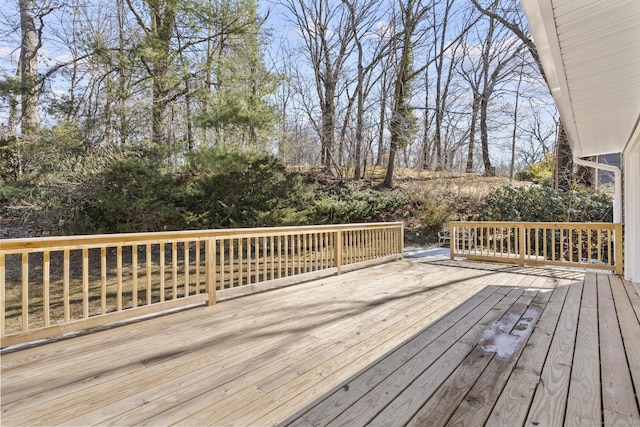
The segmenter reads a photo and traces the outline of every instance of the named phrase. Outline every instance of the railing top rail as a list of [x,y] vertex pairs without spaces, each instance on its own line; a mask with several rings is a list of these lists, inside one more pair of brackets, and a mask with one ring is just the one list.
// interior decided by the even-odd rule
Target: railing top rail
[[363,223],[324,225],[272,227],[221,229],[176,231],[137,233],[124,233],[93,235],[61,236],[8,239],[0,241],[0,252],[9,253],[16,251],[33,251],[47,249],[51,250],[66,249],[78,249],[105,246],[110,244],[117,245],[125,245],[194,240],[202,238],[235,236],[242,237],[257,237],[269,235],[284,235],[310,232],[320,232],[344,230],[373,229],[395,228],[403,225],[403,222],[385,222],[381,223]]
[[538,222],[516,221],[450,221],[451,224],[460,225],[488,225],[492,224],[509,226],[508,225],[524,226],[559,227],[604,227],[613,228],[621,223],[605,222]]

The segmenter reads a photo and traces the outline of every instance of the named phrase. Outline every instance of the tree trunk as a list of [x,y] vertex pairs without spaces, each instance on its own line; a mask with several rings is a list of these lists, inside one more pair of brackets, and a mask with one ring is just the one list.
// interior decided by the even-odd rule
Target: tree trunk
[[322,129],[321,144],[322,148],[321,155],[321,162],[325,170],[330,173],[332,168],[332,152],[334,144],[335,116],[335,87],[328,82],[325,86],[325,101],[322,110]]
[[364,73],[362,61],[363,61],[363,49],[359,39],[355,27],[354,30],[354,37],[356,41],[358,50],[358,82],[356,90],[357,90],[357,112],[355,137],[354,180],[358,182],[361,178],[361,154],[363,142],[364,114]]
[[429,103],[430,91],[429,93],[428,68],[425,72],[425,77],[424,81],[425,87],[425,110],[423,118],[423,130],[422,153],[422,169],[428,170],[431,167],[432,159],[430,154],[431,150],[432,143],[430,140],[429,132],[430,126]]
[[481,137],[482,155],[484,167],[484,177],[495,177],[495,167],[492,166],[489,154],[488,137],[487,115],[488,103],[487,95],[483,95],[480,106],[480,129]]
[[37,73],[38,63],[37,57],[39,48],[38,39],[38,34],[35,21],[36,17],[35,12],[35,0],[19,0],[21,31],[20,70],[21,92],[21,117],[22,133],[23,137],[29,137],[33,130],[39,125],[38,106]]
[[169,75],[170,69],[170,63],[171,41],[174,29],[177,3],[173,0],[164,1],[158,0],[149,1],[152,26],[151,27],[153,36],[151,40],[153,54],[150,60],[152,64],[152,133],[151,140],[155,145],[160,146],[166,142],[168,137],[167,131],[170,125],[167,121],[170,117],[169,113],[171,84]]
[[[555,165],[553,173],[554,181],[554,187],[557,189],[569,190],[573,185],[572,171],[573,163],[572,149],[569,143],[561,120],[560,122],[557,135],[555,161]],[[526,28],[521,28],[516,24],[507,20],[506,17],[482,7],[477,0],[471,0],[475,7],[482,13],[500,22],[522,40],[536,62],[540,73],[547,83],[548,83],[536,46]],[[497,4],[496,1],[491,4]]]
[[561,121],[560,121],[558,129],[558,136],[557,140],[553,175],[554,179],[554,187],[559,190],[568,191],[573,187],[573,163],[572,150],[565,131]]
[[466,168],[466,173],[473,173],[473,162],[475,146],[475,138],[477,122],[477,118],[480,107],[481,96],[476,93],[474,97],[472,108],[472,113],[469,134],[469,141],[467,157]]
[[398,143],[392,134],[392,138],[390,143],[390,147],[387,168],[385,179],[381,186],[387,188],[393,188],[393,178],[395,167],[395,159],[398,146]]
[[362,155],[361,155],[363,140],[363,129],[364,101],[361,89],[358,94],[357,119],[356,125],[355,146],[355,151],[354,162],[355,166],[354,171],[354,180],[358,181],[362,178],[361,171]]
[[524,63],[522,63],[519,78],[516,90],[514,106],[514,112],[512,133],[511,154],[510,169],[509,174],[510,180],[513,180],[514,175],[515,159],[515,151],[517,135],[518,113],[519,101],[520,93],[520,89],[523,77],[523,73]]
[[383,159],[385,151],[384,142],[385,118],[386,112],[387,94],[386,81],[386,73],[384,78],[383,76],[382,87],[383,89],[381,94],[382,98],[380,102],[380,118],[379,122],[378,145],[375,166],[381,166]]
[[415,14],[415,5],[414,0],[407,0],[406,5],[401,5],[402,11],[401,21],[405,24],[402,32],[404,37],[397,39],[402,41],[400,60],[396,67],[396,75],[393,98],[393,105],[391,113],[391,120],[389,128],[390,132],[390,149],[386,175],[381,187],[393,188],[393,176],[395,168],[395,159],[397,151],[401,144],[405,143],[409,140],[411,116],[410,107],[407,102],[411,95],[410,80],[416,76],[412,76],[412,53],[413,49],[412,36],[416,28],[419,19]]

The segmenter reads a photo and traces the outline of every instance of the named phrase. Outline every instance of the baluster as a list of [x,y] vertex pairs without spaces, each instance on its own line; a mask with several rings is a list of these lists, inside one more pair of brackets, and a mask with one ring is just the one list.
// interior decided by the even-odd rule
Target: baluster
[[44,251],[43,256],[43,316],[44,326],[50,326],[50,251]]

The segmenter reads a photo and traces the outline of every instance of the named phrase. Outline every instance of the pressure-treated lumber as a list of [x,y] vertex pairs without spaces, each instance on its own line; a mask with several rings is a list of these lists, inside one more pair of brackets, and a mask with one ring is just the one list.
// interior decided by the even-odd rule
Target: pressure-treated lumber
[[[480,425],[495,426],[554,425],[588,425],[592,419],[615,425],[640,425],[637,400],[638,346],[639,327],[636,290],[617,276],[493,264],[415,258],[396,261],[306,283],[198,307],[40,345],[5,350],[2,355],[2,425],[10,425],[314,425]],[[367,239],[352,232],[351,241]],[[348,257],[360,259],[357,250]]]

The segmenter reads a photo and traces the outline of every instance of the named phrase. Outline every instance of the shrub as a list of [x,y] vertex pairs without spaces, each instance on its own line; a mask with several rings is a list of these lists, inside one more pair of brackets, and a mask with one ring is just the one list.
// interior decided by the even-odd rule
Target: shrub
[[528,167],[527,169],[519,171],[515,174],[515,180],[520,181],[533,182],[533,177]]
[[553,165],[553,155],[547,153],[542,160],[536,163],[528,165],[527,170],[520,171],[516,174],[515,178],[520,181],[528,181],[547,186],[551,186],[553,179],[552,167]]
[[283,164],[273,156],[262,154],[238,151],[207,150],[192,159],[192,166],[196,169],[197,177],[190,182],[184,203],[189,212],[188,222],[190,226],[198,228],[254,227],[263,226],[297,225],[306,223],[306,209],[311,203],[313,196],[311,187],[304,183],[301,176],[287,172]]
[[186,184],[183,179],[176,179],[170,174],[164,171],[162,165],[148,156],[132,155],[114,163],[102,173],[95,176],[89,186],[90,190],[81,206],[82,218],[78,223],[75,231],[101,233],[158,231],[182,229],[187,225],[184,219],[185,209],[180,204],[180,198]]
[[510,185],[506,185],[490,193],[481,209],[480,219],[488,221],[560,222],[613,222],[613,208],[611,196],[605,194],[598,194],[586,189],[576,189],[566,192],[557,190],[544,186],[514,187]]
[[407,203],[407,197],[399,192],[378,191],[370,189],[360,190],[347,189],[337,192],[318,192],[316,199],[310,213],[309,218],[312,223],[320,224],[365,222],[372,221],[381,221],[393,216],[396,211]]
[[0,181],[5,181],[0,185],[4,190],[0,189],[0,199],[15,220],[19,217],[23,226],[38,235],[47,234],[69,234],[75,232],[93,231],[93,227],[85,227],[87,219],[82,209],[83,202],[92,199],[93,183],[96,177],[111,160],[120,157],[120,153],[100,146],[90,146],[75,123],[61,122],[51,128],[40,128],[32,140],[0,141]]
[[439,203],[435,203],[430,200],[424,200],[419,207],[417,214],[423,233],[431,240],[435,240],[438,232],[446,228],[453,215],[452,211],[444,205]]
[[311,189],[303,180],[301,176],[288,173],[283,165],[273,156],[242,151],[205,150],[195,153],[189,160],[192,170],[183,172],[171,172],[154,156],[143,153],[134,154],[114,163],[105,171],[95,177],[90,194],[84,201],[81,208],[84,220],[79,231],[105,233],[241,227],[252,227],[305,224],[306,220],[306,210],[314,196]]

